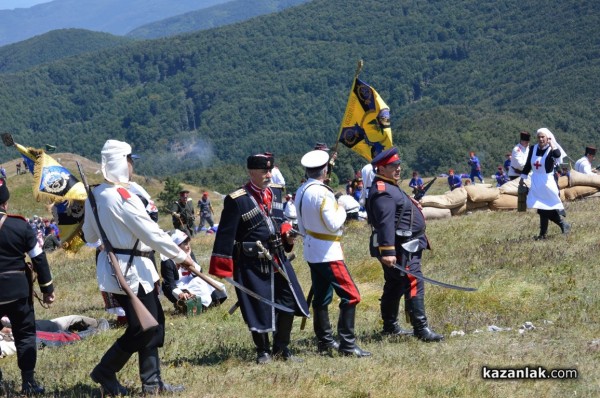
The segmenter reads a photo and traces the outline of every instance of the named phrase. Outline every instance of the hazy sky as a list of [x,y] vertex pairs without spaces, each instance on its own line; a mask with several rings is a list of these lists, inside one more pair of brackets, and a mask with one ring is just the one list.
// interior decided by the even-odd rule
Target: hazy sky
[[0,0],[0,9],[28,8],[36,4],[45,3],[53,0]]

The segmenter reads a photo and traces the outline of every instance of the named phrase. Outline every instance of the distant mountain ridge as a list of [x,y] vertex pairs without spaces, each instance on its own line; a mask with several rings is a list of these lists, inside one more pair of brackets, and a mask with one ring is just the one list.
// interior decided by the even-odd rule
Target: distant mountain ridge
[[76,55],[119,46],[131,42],[132,39],[116,36],[106,33],[93,32],[81,29],[59,29],[25,40],[21,42],[0,47],[0,73],[7,73],[20,71],[35,66]]
[[[276,161],[285,175],[302,176],[298,156],[320,141],[334,146],[358,58],[366,62],[360,77],[375,88],[390,107],[394,142],[400,148],[404,165],[430,175],[452,168],[465,172],[468,151],[476,151],[488,178],[517,140],[519,131],[548,127],[569,155],[576,159],[586,145],[599,145],[600,115],[597,111],[600,63],[599,42],[600,3],[562,0],[522,2],[518,0],[442,2],[405,2],[400,5],[374,0],[314,0],[285,11],[210,30],[163,39],[141,41],[47,64],[24,72],[0,75],[0,117],[5,131],[12,132],[18,141],[30,145],[47,143],[94,160],[107,137],[126,140],[144,157],[135,168],[148,175],[162,176],[180,173],[187,180],[215,187],[224,193],[233,183],[249,154],[268,150],[276,152]],[[366,162],[340,145],[335,174],[341,179],[349,177]],[[0,160],[8,155],[6,148],[0,148]]]
[[168,18],[141,26],[133,30],[125,35],[129,37],[149,39],[172,36],[178,34],[208,29],[246,20],[256,16],[281,11],[290,7],[312,1],[310,0],[234,0],[226,3]]
[[48,3],[39,4],[27,9],[0,10],[0,46],[24,40],[56,29],[77,28],[122,35],[139,26],[183,13],[224,3],[231,0],[128,0],[55,0]]

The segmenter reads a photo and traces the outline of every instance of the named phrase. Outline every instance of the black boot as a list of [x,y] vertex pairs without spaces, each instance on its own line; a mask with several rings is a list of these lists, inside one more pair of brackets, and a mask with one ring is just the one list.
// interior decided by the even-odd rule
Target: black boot
[[285,312],[278,312],[276,316],[276,330],[273,336],[273,358],[278,359],[282,359],[286,361],[299,362],[303,360],[293,355],[289,349],[291,332],[293,324],[294,314]]
[[398,320],[398,314],[399,310],[400,298],[393,300],[381,300],[380,306],[383,323],[383,328],[382,335],[394,336],[411,335],[413,334],[411,330],[404,329],[400,327]]
[[142,390],[144,394],[151,395],[156,395],[166,393],[175,393],[184,391],[185,388],[181,385],[172,385],[164,383],[161,378],[160,369],[160,361],[157,347],[147,349],[143,349],[138,353],[139,357],[139,372],[142,385]]
[[547,238],[547,232],[549,221],[548,217],[542,216],[540,214],[540,232],[538,236],[533,239],[538,240],[543,240]]
[[117,381],[116,373],[120,371],[130,358],[132,354],[121,349],[118,345],[118,343],[114,343],[104,355],[98,365],[93,370],[90,375],[93,381],[100,384],[103,391],[103,393],[114,396],[123,395],[128,395],[128,390]]
[[405,300],[408,310],[411,322],[414,329],[414,336],[425,342],[435,342],[443,340],[443,336],[436,333],[429,328],[425,312],[424,301],[424,297],[417,297],[409,300]]
[[321,307],[313,307],[313,328],[318,341],[317,346],[319,354],[326,354],[331,355],[332,351],[339,349],[339,344],[333,337],[333,333],[329,317],[328,308],[326,305]]
[[270,352],[270,348],[269,339],[268,333],[259,333],[253,331],[252,336],[254,343],[256,347],[257,356],[256,363],[259,364],[266,364],[271,362],[272,360]]
[[340,341],[338,352],[344,356],[366,357],[371,356],[371,353],[363,350],[358,346],[356,345],[355,328],[355,316],[356,306],[346,306],[341,308],[338,321],[338,333]]
[[21,371],[22,379],[22,394],[28,396],[36,395],[40,395],[45,393],[45,389],[36,382],[34,376],[34,370],[30,370],[26,371]]
[[566,222],[564,217],[561,217],[560,220],[559,226],[560,226],[562,233],[563,234],[567,234],[569,233],[571,229],[571,225],[570,224]]

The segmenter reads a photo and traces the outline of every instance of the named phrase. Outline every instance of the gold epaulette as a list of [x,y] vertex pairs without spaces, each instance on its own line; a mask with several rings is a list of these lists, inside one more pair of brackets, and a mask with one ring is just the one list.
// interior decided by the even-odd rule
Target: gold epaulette
[[233,199],[235,199],[242,196],[246,194],[246,191],[242,188],[239,189],[229,194],[229,196]]

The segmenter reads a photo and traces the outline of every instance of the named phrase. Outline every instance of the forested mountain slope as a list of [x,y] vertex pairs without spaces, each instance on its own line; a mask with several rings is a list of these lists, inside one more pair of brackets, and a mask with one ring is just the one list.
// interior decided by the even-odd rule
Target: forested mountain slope
[[[450,167],[466,169],[467,151],[476,150],[488,175],[515,143],[519,129],[534,130],[543,126],[550,128],[571,157],[578,157],[585,143],[594,143],[598,136],[599,47],[600,3],[570,1],[438,1],[314,0],[281,13],[259,17],[244,23],[171,38],[137,42],[121,48],[59,61],[27,72],[0,76],[0,116],[4,130],[13,132],[21,143],[49,143],[91,158],[98,157],[103,141],[109,137],[127,140],[145,157],[138,170],[157,175],[188,171],[185,177],[197,181],[207,177],[214,183],[233,184],[224,164],[242,165],[249,152],[274,150],[284,171],[298,176],[298,156],[318,140],[334,145],[358,58],[366,61],[361,77],[376,88],[391,108],[395,144],[400,145],[407,168],[416,167],[424,174],[443,171]],[[343,179],[364,161],[342,148],[336,172]],[[0,156],[9,156],[3,147]]]

